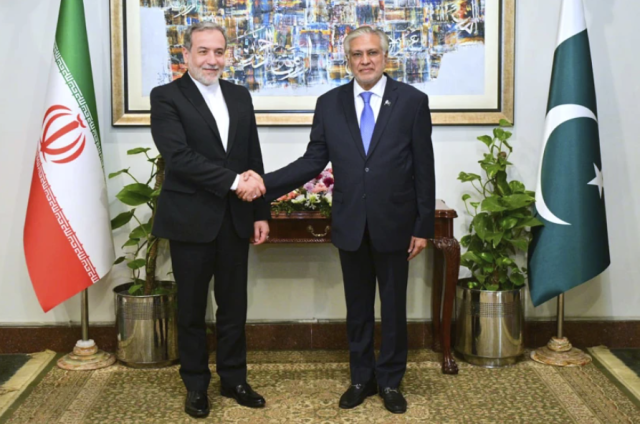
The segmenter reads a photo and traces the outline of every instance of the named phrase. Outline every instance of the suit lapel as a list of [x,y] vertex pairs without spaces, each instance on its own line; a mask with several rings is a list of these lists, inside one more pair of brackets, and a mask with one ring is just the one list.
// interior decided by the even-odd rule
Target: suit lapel
[[375,126],[368,152],[367,157],[370,157],[378,144],[390,117],[397,100],[397,86],[391,78],[387,77],[385,89]]
[[238,121],[238,107],[237,103],[234,98],[230,92],[230,88],[227,82],[223,80],[220,80],[220,86],[227,108],[229,116],[229,129],[227,143],[227,147],[226,151],[228,156],[231,151],[233,144],[235,140],[236,129]]
[[341,95],[343,110],[347,125],[351,133],[354,142],[358,151],[364,160],[366,156],[365,154],[359,126],[355,108],[353,79],[349,84],[344,85],[341,91]]
[[195,84],[190,77],[188,73],[185,73],[179,81],[179,85],[182,91],[203,118],[214,133],[221,147],[222,143],[219,131],[215,120],[205,100]]

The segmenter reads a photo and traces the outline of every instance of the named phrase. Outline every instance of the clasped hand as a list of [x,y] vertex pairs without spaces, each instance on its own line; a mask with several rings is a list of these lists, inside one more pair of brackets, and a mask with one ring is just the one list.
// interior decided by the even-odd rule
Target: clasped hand
[[250,170],[240,175],[240,179],[236,190],[236,194],[241,200],[250,202],[262,196],[266,193],[266,189],[262,177],[254,171]]

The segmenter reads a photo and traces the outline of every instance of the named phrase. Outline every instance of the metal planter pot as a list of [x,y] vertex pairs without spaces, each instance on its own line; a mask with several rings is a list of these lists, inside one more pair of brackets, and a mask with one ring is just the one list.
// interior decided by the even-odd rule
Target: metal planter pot
[[492,368],[514,364],[524,354],[524,341],[523,337],[524,323],[524,287],[514,290],[494,292],[467,288],[464,279],[458,283],[456,291],[456,337],[455,350],[463,356],[466,361],[472,364]]
[[174,282],[165,281],[159,282],[160,286],[169,290],[173,294],[163,294],[144,296],[132,296],[127,292],[133,282],[114,287],[117,337],[117,347],[116,356],[118,360],[131,367],[142,368],[162,367],[177,363],[179,358],[177,338],[178,334],[177,323],[177,296]]

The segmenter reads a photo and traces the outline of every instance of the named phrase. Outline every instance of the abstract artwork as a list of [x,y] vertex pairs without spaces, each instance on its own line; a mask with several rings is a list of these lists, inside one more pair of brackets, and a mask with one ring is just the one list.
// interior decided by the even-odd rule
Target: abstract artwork
[[374,26],[384,30],[389,40],[389,54],[385,71],[390,77],[414,86],[429,95],[435,123],[445,124],[468,123],[493,123],[502,118],[513,120],[509,115],[513,100],[513,45],[513,0],[138,0],[112,0],[112,44],[114,48],[114,102],[121,101],[119,112],[124,122],[118,123],[114,112],[114,124],[148,123],[148,96],[152,88],[180,77],[187,70],[182,55],[183,36],[188,26],[196,22],[209,21],[225,26],[228,38],[227,63],[224,78],[245,87],[251,92],[259,123],[265,125],[309,124],[317,96],[352,80],[343,49],[343,40],[350,31],[362,25]]

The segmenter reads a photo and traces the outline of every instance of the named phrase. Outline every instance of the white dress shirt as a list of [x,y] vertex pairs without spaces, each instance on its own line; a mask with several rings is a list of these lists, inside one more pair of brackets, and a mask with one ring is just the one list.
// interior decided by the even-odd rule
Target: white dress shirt
[[[369,90],[372,94],[370,100],[370,104],[374,115],[374,119],[377,123],[377,117],[378,117],[386,85],[387,77],[383,74],[379,81]],[[363,92],[367,91],[362,88],[356,80],[354,82],[354,96],[357,119],[360,126],[361,115],[364,108],[364,101],[360,94]]]
[[[207,86],[192,78],[197,87],[205,100],[215,120],[225,152],[227,149],[228,143],[229,125],[230,121],[227,106],[218,80]],[[239,175],[238,175],[231,186],[231,190],[236,190],[239,182]]]

